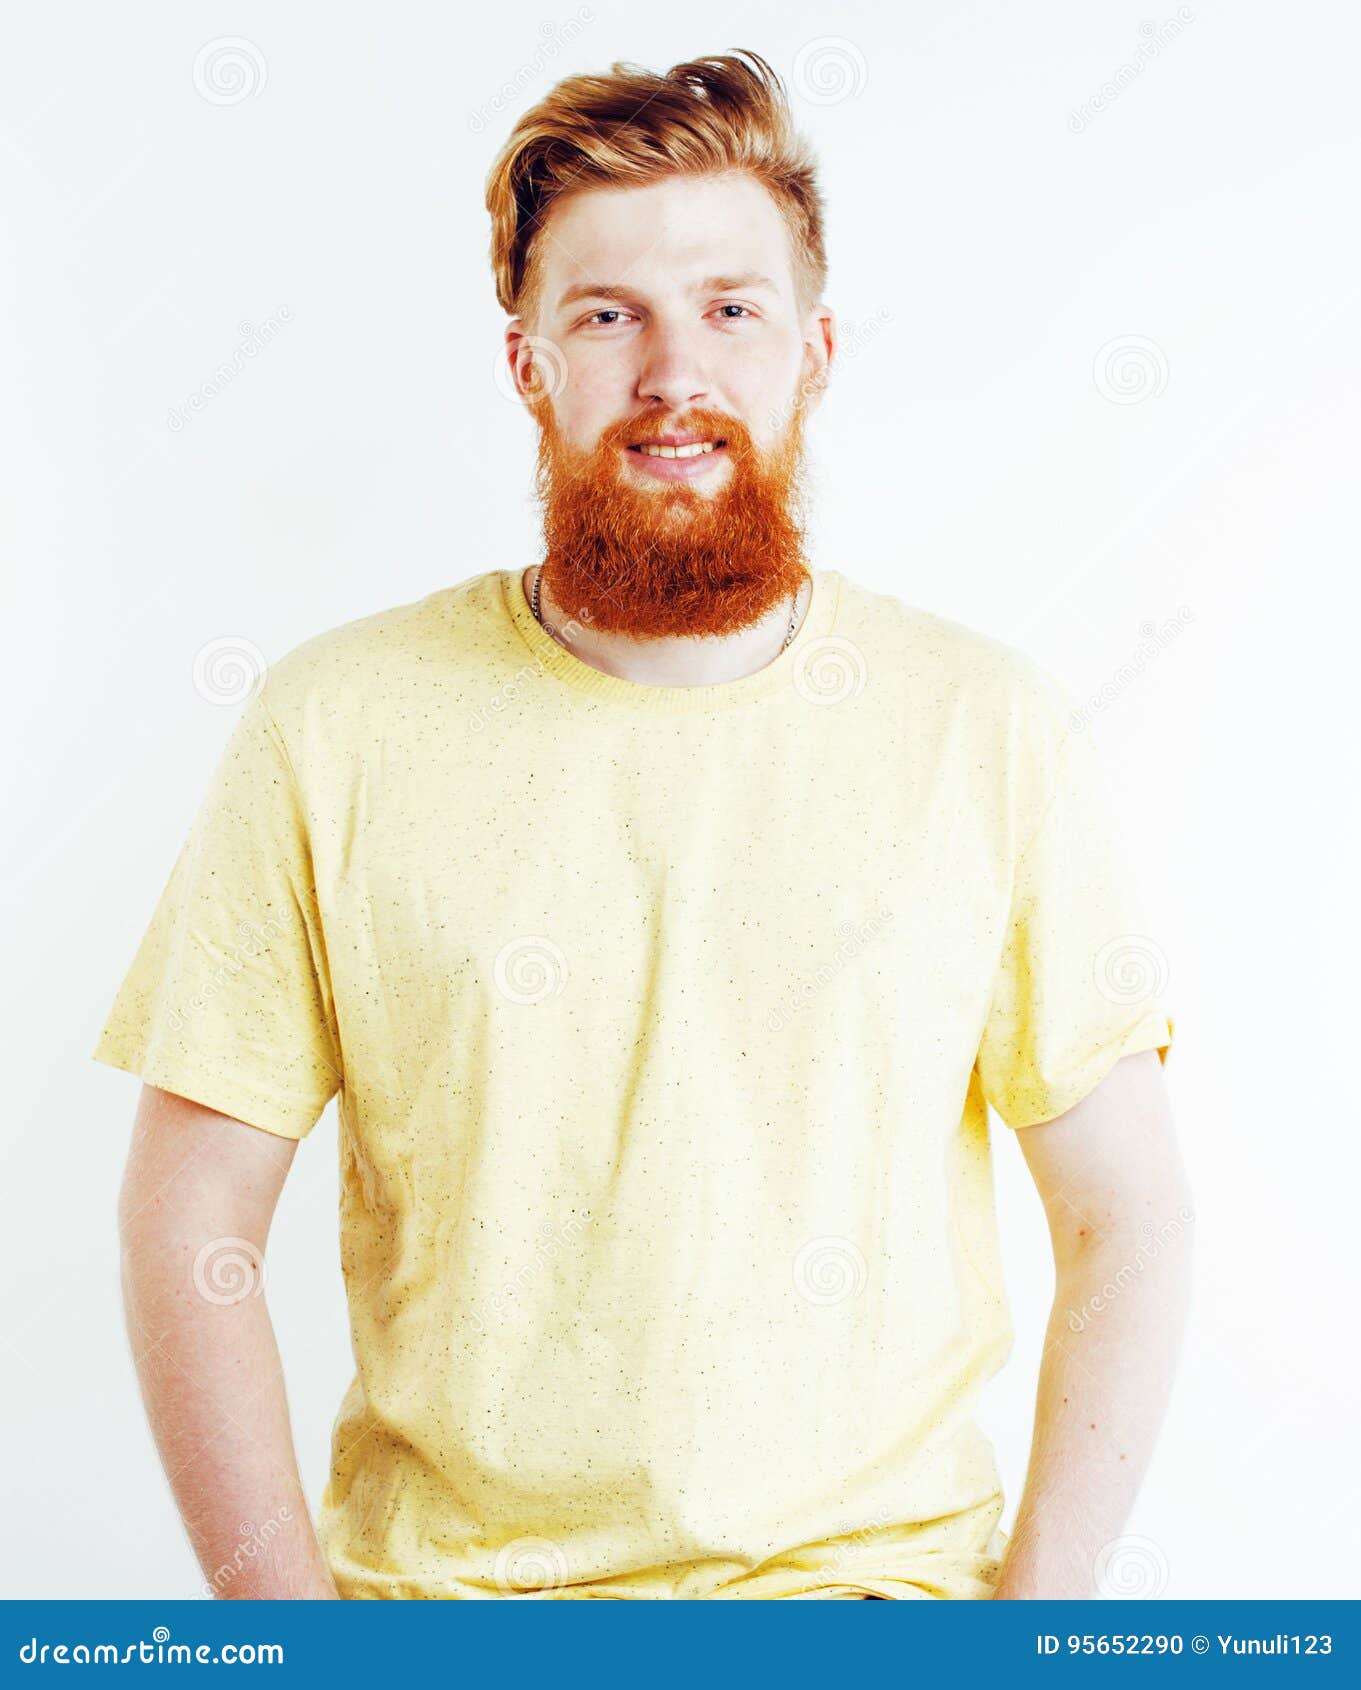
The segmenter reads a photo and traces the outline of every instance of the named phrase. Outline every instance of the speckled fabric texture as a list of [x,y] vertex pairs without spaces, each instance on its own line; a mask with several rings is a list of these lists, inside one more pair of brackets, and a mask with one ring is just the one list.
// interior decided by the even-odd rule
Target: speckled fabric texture
[[729,684],[657,688],[600,674],[533,620],[517,570],[496,570],[320,635],[282,657],[242,713],[98,1042],[95,1057],[271,1133],[302,1139],[338,1093],[342,1247],[357,1371],[339,1412],[318,1531],[345,1598],[987,1598],[1004,1544],[1000,1479],[974,1405],[1012,1345],[994,1222],[987,1105],[1018,1130],[1051,1119],[1082,1099],[1125,1053],[1170,1045],[1173,1026],[1128,961],[1151,943],[1117,844],[1097,759],[1068,692],[1017,649],[822,570],[793,643],[768,667]]

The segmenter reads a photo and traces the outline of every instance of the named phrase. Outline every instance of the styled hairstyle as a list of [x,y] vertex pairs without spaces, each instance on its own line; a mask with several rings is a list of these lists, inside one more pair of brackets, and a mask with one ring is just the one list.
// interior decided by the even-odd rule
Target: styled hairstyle
[[814,155],[794,129],[783,84],[774,70],[753,51],[737,51],[680,64],[661,74],[618,61],[607,75],[580,74],[563,79],[518,121],[486,179],[486,204],[491,220],[491,258],[498,300],[508,314],[529,317],[537,307],[542,278],[540,233],[557,198],[571,191],[647,185],[669,176],[745,171],[767,188],[788,228],[799,309],[803,312],[819,301],[825,287],[824,204],[816,183]]

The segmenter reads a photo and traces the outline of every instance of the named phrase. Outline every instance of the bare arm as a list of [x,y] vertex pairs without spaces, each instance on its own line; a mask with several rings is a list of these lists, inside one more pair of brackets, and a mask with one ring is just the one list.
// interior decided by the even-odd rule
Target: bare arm
[[1121,1533],[1148,1464],[1170,1392],[1189,1301],[1192,1197],[1174,1136],[1159,1057],[1151,1050],[1124,1057],[1086,1099],[1053,1121],[1019,1130],[1020,1144],[1047,1211],[1058,1279],[1040,1375],[1032,1448],[1024,1491],[995,1592],[996,1599],[1088,1598],[1098,1594],[1102,1554]]
[[266,1237],[297,1143],[150,1086],[143,1086],[119,1200],[123,1296],[130,1340],[152,1433],[207,1585],[214,1595],[228,1599],[338,1598],[320,1551],[298,1474],[279,1355],[262,1290]]

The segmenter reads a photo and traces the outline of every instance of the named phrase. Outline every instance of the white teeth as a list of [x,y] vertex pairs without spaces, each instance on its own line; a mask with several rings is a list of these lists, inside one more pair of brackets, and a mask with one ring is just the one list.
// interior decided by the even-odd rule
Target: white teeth
[[643,444],[640,449],[645,455],[669,458],[690,458],[698,455],[711,453],[714,449],[714,442],[700,442],[678,447],[652,444]]

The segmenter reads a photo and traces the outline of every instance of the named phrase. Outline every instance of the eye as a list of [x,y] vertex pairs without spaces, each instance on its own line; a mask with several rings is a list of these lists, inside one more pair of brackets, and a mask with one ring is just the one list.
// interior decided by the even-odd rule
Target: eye
[[[608,318],[619,319],[625,314],[618,308],[604,308],[590,315],[586,320],[588,324],[602,318]],[[612,322],[607,322],[601,326],[614,326]]]
[[[718,307],[719,311],[724,313],[741,312],[749,316],[753,314],[750,307],[732,302],[728,302]],[[739,318],[729,317],[725,320],[742,320]]]

